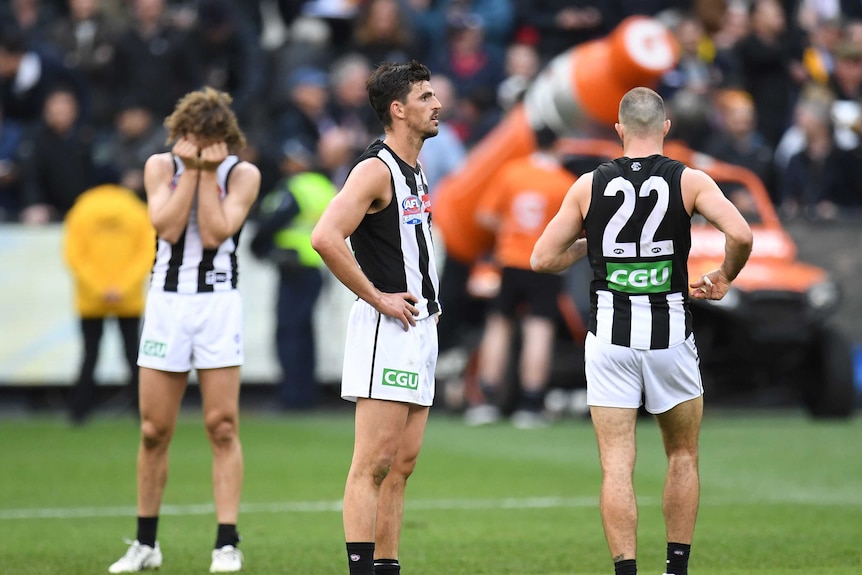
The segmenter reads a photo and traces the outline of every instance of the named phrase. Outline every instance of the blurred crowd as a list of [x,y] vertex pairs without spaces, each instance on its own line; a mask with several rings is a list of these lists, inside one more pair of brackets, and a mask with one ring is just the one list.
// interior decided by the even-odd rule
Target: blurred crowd
[[421,158],[431,185],[460,166],[468,152],[519,100],[535,76],[557,53],[606,34],[629,15],[658,16],[672,31],[680,46],[679,64],[663,76],[657,89],[666,99],[674,125],[672,136],[723,160],[750,168],[766,182],[774,203],[784,217],[831,218],[862,205],[862,147],[860,143],[862,88],[862,2],[855,0],[436,0],[0,0],[0,220],[38,224],[61,220],[83,190],[110,181],[143,194],[143,165],[149,154],[166,149],[163,120],[181,95],[204,84],[229,92],[250,144],[242,155],[262,168],[262,192],[275,188],[290,160],[300,159],[340,187],[355,156],[382,131],[364,93],[367,74],[378,62],[417,59],[431,67],[434,87],[444,105],[440,135],[427,143]]

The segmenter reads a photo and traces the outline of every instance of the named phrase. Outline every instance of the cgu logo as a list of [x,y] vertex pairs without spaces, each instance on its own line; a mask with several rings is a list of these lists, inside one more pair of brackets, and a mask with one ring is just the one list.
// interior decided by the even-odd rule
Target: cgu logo
[[142,345],[141,351],[143,355],[162,358],[166,357],[167,345],[166,343],[151,340],[145,340]]
[[670,278],[672,270],[672,261],[667,261],[648,263],[607,264],[607,280],[609,288],[618,291],[630,293],[658,293],[670,290]]
[[402,388],[412,389],[414,390],[418,388],[418,373],[388,369],[383,369],[383,385]]

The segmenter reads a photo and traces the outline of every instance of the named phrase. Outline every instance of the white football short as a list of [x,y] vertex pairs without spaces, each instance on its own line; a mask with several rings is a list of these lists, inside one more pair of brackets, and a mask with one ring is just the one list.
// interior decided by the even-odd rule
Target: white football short
[[438,350],[437,327],[435,318],[431,316],[418,321],[406,331],[400,321],[380,313],[364,300],[357,300],[353,305],[349,314],[343,367],[341,397],[353,402],[360,398],[369,398],[402,402],[426,406],[432,405],[435,391],[435,373]]
[[185,294],[157,291],[149,291],[147,298],[138,357],[138,366],[172,372],[186,372],[193,368],[210,369],[242,365],[244,358],[242,331],[242,304],[239,290],[230,290],[210,293]]
[[693,334],[681,344],[666,349],[642,350],[616,345],[599,339],[593,333],[588,333],[585,344],[585,362],[587,382],[587,402],[589,406],[632,408],[638,408],[643,402],[647,411],[653,414],[664,413],[680,403],[699,397],[704,394],[699,365],[699,360]]

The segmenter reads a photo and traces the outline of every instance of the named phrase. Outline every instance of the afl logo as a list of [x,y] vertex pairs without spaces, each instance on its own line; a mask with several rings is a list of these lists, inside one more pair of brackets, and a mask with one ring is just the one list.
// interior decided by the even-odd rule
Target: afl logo
[[614,254],[615,254],[619,255],[624,253],[624,250],[620,248],[616,248],[613,250]]
[[634,171],[636,172],[641,170],[642,166],[640,162],[632,162],[631,167],[632,171]]
[[402,213],[404,224],[417,225],[422,222],[421,215],[423,208],[422,203],[418,197],[412,195],[405,198],[402,202]]
[[658,253],[662,251],[662,248],[658,247],[653,247],[651,250],[652,253]]

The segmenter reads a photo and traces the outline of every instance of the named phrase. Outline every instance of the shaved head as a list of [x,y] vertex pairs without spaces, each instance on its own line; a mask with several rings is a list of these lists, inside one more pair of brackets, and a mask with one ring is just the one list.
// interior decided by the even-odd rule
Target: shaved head
[[619,122],[624,128],[626,132],[634,136],[645,136],[653,134],[663,135],[665,118],[667,119],[663,100],[659,94],[649,88],[638,87],[627,92],[620,102],[619,111]]

